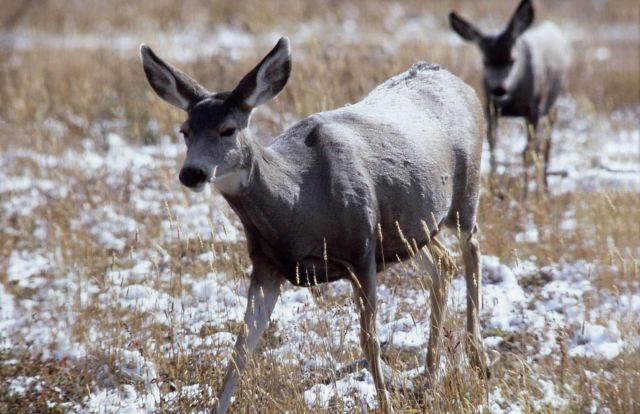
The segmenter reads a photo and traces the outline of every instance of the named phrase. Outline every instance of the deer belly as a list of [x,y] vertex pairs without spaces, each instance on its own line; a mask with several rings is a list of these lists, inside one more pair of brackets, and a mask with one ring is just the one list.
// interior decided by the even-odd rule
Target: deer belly
[[282,263],[279,267],[280,271],[287,280],[296,286],[309,287],[324,283],[332,282],[349,276],[345,266],[334,262],[330,260],[324,260],[321,258],[306,258],[297,262],[290,262],[286,264]]
[[440,208],[427,211],[427,210],[416,211],[414,214],[397,219],[393,219],[392,216],[382,217],[380,229],[376,239],[376,259],[379,265],[382,261],[391,262],[403,261],[414,254],[416,250],[424,246],[430,238],[436,235],[448,213],[448,208],[444,208],[444,203]]

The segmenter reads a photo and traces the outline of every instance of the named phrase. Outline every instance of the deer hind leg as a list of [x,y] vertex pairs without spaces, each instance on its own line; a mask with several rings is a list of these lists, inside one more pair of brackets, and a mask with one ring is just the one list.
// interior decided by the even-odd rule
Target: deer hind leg
[[430,288],[431,314],[430,321],[430,330],[427,351],[427,372],[431,381],[435,380],[437,375],[440,357],[440,338],[443,327],[442,322],[446,313],[447,307],[448,290],[450,281],[448,276],[451,260],[446,248],[439,243],[437,239],[432,238],[429,245],[421,249],[419,256],[421,264],[430,276],[432,281]]
[[280,289],[285,279],[272,269],[257,266],[254,261],[254,269],[251,277],[244,320],[244,328],[237,338],[233,355],[227,369],[223,384],[212,412],[219,414],[225,413],[228,407],[240,377],[246,366],[248,359],[258,345],[259,340],[268,324],[269,319],[280,294]]
[[376,296],[376,270],[375,259],[372,257],[371,263],[367,264],[352,281],[355,304],[359,311],[360,323],[360,339],[361,347],[368,362],[370,372],[373,378],[381,411],[385,413],[392,413],[393,411],[388,392],[385,387],[383,368],[383,363],[380,357],[380,346],[377,335],[376,326],[377,297]]
[[482,282],[479,244],[474,234],[477,228],[474,226],[473,230],[468,232],[463,232],[460,236],[460,244],[465,267],[467,294],[467,352],[472,365],[477,370],[480,375],[487,375],[487,360],[480,331],[480,327],[479,316],[482,304],[481,287]]

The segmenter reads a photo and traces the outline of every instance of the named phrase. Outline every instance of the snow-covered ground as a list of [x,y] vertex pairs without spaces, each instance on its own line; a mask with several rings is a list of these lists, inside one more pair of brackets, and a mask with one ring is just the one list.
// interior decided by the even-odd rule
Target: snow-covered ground
[[[640,131],[638,121],[640,117],[640,108],[634,108],[623,111],[615,111],[607,118],[601,116],[595,119],[589,114],[582,113],[571,98],[561,98],[557,104],[557,120],[552,129],[552,150],[549,169],[549,187],[552,193],[556,195],[578,191],[594,192],[599,191],[640,191]],[[526,144],[526,138],[523,121],[518,118],[501,118],[500,122],[504,124],[498,136],[498,141],[503,141],[496,152],[499,174],[521,174],[522,152]],[[488,144],[484,146],[483,169],[488,171],[489,165]]]
[[[91,305],[109,313],[109,309],[130,310],[144,314],[144,326],[171,326],[175,336],[173,344],[147,343],[147,351],[168,351],[177,344],[184,353],[212,353],[226,359],[233,345],[235,334],[223,328],[241,321],[245,306],[246,280],[232,277],[215,264],[229,254],[212,248],[184,262],[201,264],[199,274],[182,273],[180,294],[171,294],[176,275],[168,264],[173,259],[166,246],[191,240],[230,245],[242,243],[243,233],[221,197],[210,190],[194,195],[179,188],[175,177],[184,145],[170,143],[168,139],[157,145],[140,147],[129,145],[114,132],[106,137],[104,149],[88,138],[80,148],[53,155],[26,148],[11,150],[0,157],[0,208],[6,235],[20,235],[22,220],[34,220],[32,236],[43,245],[17,243],[7,263],[7,285],[0,284],[0,349],[7,351],[27,343],[30,351],[44,359],[82,361],[96,345],[107,343],[111,333],[89,326],[80,339],[74,332],[81,309]],[[481,259],[484,273],[484,307],[482,318],[485,332],[495,332],[484,339],[495,357],[508,352],[503,343],[510,333],[525,333],[534,338],[524,362],[533,366],[540,357],[559,355],[559,334],[567,335],[568,355],[611,359],[627,348],[638,346],[640,338],[626,336],[619,323],[640,316],[640,293],[625,292],[616,296],[599,290],[593,282],[604,269],[585,262],[557,263],[541,268],[525,259],[513,267],[488,254]],[[607,188],[636,192],[640,191],[638,156],[640,137],[630,120],[638,115],[638,109],[589,122],[572,111],[571,100],[563,104],[566,116],[554,133],[554,167],[568,171],[567,177],[553,177],[552,191],[597,191]],[[315,298],[309,290],[287,287],[272,316],[279,345],[269,350],[281,363],[302,364],[309,373],[322,368],[340,369],[331,356],[341,343],[358,344],[358,318],[349,302],[350,288],[345,282],[327,287],[324,294],[345,304],[338,310]],[[180,397],[174,392],[160,392],[155,364],[136,349],[109,348],[126,373],[146,385],[143,392],[131,386],[97,386],[82,400],[65,408],[80,412],[151,412],[161,403]],[[416,287],[394,292],[382,276],[379,291],[381,309],[378,320],[380,339],[388,349],[412,353],[422,358],[428,336],[428,294]],[[122,258],[102,271],[66,262],[63,250],[46,246],[45,240],[56,237],[55,230],[38,211],[60,200],[72,200],[78,212],[67,219],[71,230],[81,231],[96,244]],[[355,407],[356,393],[372,408],[376,403],[372,379],[366,371],[347,374],[332,385],[317,383],[304,392],[309,407],[327,407],[336,392],[348,407]],[[524,142],[516,125],[505,126],[499,156],[502,160],[515,159]],[[536,373],[532,376],[546,396],[536,404],[559,408],[567,403],[544,375]],[[464,312],[465,289],[463,279],[454,279],[448,300],[454,312]],[[10,394],[21,394],[26,387],[43,386],[39,377],[17,377],[4,384]],[[490,395],[490,412],[519,412],[518,405],[505,401],[499,388]],[[103,186],[96,199],[87,200],[78,189],[82,183]],[[533,223],[516,240],[535,242],[538,236]],[[200,393],[207,384],[193,384],[181,388],[181,396]],[[321,336],[312,328],[322,321],[330,321],[331,329]],[[110,199],[112,193],[128,191],[127,198]],[[202,336],[201,328],[215,326],[215,333]],[[543,285],[525,283],[532,277],[544,279]],[[153,217],[160,228],[144,228]],[[132,248],[133,240],[141,240],[145,248]],[[327,351],[318,354],[318,343]],[[404,374],[413,377],[419,369]]]

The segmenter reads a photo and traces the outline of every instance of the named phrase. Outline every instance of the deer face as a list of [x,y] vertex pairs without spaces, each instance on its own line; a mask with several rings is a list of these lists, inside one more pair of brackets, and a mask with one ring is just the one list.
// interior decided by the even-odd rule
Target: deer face
[[215,184],[222,192],[233,193],[246,184],[252,157],[252,145],[247,127],[252,110],[259,105],[275,97],[285,86],[291,72],[291,57],[288,39],[282,38],[265,58],[241,80],[232,92],[214,93],[208,91],[189,76],[157,57],[149,47],[142,45],[140,49],[144,71],[151,86],[162,99],[187,112],[188,117],[179,130],[184,136],[187,147],[187,155],[179,176],[181,183],[194,191],[201,191],[209,181]]
[[518,80],[524,64],[522,54],[517,53],[516,47],[517,39],[531,24],[534,18],[534,11],[530,0],[522,0],[505,29],[500,34],[493,36],[483,34],[481,31],[455,13],[449,15],[450,25],[461,37],[478,45],[483,56],[484,82],[488,92],[493,100],[500,101],[508,99]]
[[220,183],[233,177],[240,181],[236,184],[242,185],[246,177],[250,162],[250,152],[248,145],[246,133],[250,112],[241,109],[232,102],[228,102],[229,94],[215,94],[206,98],[196,104],[188,113],[188,118],[182,125],[180,130],[184,137],[187,148],[187,155],[179,176],[181,183],[194,191],[201,191],[207,182]]
[[480,41],[480,46],[483,56],[483,63],[484,69],[483,78],[488,92],[494,100],[504,100],[509,98],[509,94],[514,88],[514,86],[518,79],[521,58],[515,52],[511,39],[504,39],[499,36],[493,37],[486,36]]

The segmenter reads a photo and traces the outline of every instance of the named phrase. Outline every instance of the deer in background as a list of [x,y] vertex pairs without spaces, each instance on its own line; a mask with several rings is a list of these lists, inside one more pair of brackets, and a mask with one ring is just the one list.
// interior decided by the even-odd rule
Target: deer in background
[[444,69],[422,62],[377,87],[361,102],[339,109],[313,114],[281,133],[269,146],[258,145],[247,128],[253,109],[277,96],[288,81],[292,65],[289,39],[284,38],[229,92],[211,92],[179,70],[159,58],[147,45],[140,46],[143,69],[153,90],[164,100],[188,113],[182,128],[188,151],[179,175],[182,184],[197,192],[212,182],[242,221],[252,266],[243,331],[239,336],[213,411],[225,413],[251,353],[255,350],[286,280],[300,287],[347,278],[352,284],[360,319],[360,342],[371,372],[382,412],[392,412],[384,377],[376,326],[376,276],[386,260],[411,258],[422,265],[432,278],[430,334],[427,356],[428,371],[434,376],[438,367],[438,344],[443,316],[446,310],[448,281],[440,263],[448,255],[435,237],[442,225],[457,229],[466,271],[468,349],[471,361],[480,369],[486,369],[478,318],[481,302],[481,274],[479,245],[475,237],[484,123],[482,109],[474,90]]
[[487,133],[490,152],[491,176],[495,177],[496,167],[495,151],[499,116],[524,117],[527,135],[527,143],[523,153],[525,195],[528,189],[528,171],[532,162],[536,162],[536,169],[538,173],[538,185],[542,181],[546,189],[551,145],[551,130],[546,131],[544,139],[537,136],[541,118],[546,116],[550,124],[549,113],[558,97],[564,90],[566,75],[570,61],[570,51],[569,46],[558,26],[548,20],[529,28],[534,20],[534,10],[530,0],[522,0],[505,29],[497,35],[486,35],[452,11],[448,17],[453,30],[463,38],[478,45],[482,54],[484,67],[483,82],[487,123]]

